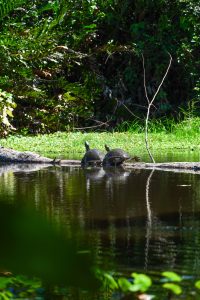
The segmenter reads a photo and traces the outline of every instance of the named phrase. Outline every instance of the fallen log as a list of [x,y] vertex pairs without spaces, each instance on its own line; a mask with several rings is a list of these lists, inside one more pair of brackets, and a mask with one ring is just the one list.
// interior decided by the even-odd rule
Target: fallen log
[[169,169],[190,169],[198,171],[199,170],[200,172],[200,162],[174,162],[156,163],[150,163],[139,162],[135,163],[127,163],[123,165],[128,166],[129,166],[133,168],[140,168],[151,169],[155,168],[158,169],[162,168]]
[[27,151],[21,152],[13,149],[1,147],[0,150],[0,164],[17,163],[22,163],[31,164],[35,163],[40,164],[60,164],[77,165],[79,166],[80,165],[80,161],[76,160],[64,160],[54,159],[46,157],[44,157],[36,153]]
[[[46,157],[41,156],[36,153],[27,151],[23,152],[18,151],[13,149],[1,147],[0,150],[0,164],[9,164],[7,163],[13,164],[17,163],[30,164],[42,164],[57,165],[57,164],[65,166],[81,166],[80,160],[66,160],[54,159]],[[153,169],[169,171],[176,171],[178,170],[182,172],[193,173],[200,173],[200,162],[176,162],[158,163],[154,163],[134,162],[136,163],[127,162],[122,166],[129,169]]]
[[1,147],[0,150],[0,162],[3,163],[44,163],[52,163],[52,159],[40,156],[40,155],[35,153],[26,151],[27,152],[21,152],[13,149]]
[[146,169],[152,170],[165,171],[177,173],[185,173],[196,174],[200,174],[200,163],[198,162],[178,162],[158,163],[143,163],[139,162],[141,163],[130,163],[132,164],[127,163],[123,166],[127,169],[130,170],[148,170]]

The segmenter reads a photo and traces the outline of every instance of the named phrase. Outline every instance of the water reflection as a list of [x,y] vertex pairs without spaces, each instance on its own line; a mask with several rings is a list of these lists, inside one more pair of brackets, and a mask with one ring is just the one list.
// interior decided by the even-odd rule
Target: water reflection
[[86,179],[91,181],[96,182],[100,181],[104,179],[109,182],[116,181],[120,182],[120,183],[124,182],[125,183],[127,179],[131,172],[127,170],[122,167],[103,167],[105,168],[97,167],[94,167],[90,168],[83,168]]
[[130,175],[131,172],[127,170],[121,166],[122,167],[105,167],[104,169],[106,176],[106,180],[109,182],[118,182],[122,184],[122,183],[126,183],[129,175]]
[[91,168],[88,168],[84,169],[84,173],[86,177],[87,180],[95,181],[99,181],[103,179],[101,178],[104,178],[105,174],[105,170],[104,172],[103,168],[99,167],[95,167]]
[[146,184],[146,203],[147,213],[146,230],[146,237],[145,254],[145,268],[147,271],[148,267],[148,263],[149,251],[150,242],[152,231],[152,212],[150,204],[150,197],[149,192],[151,181],[151,179],[155,170],[153,169],[150,173],[147,179]]
[[200,254],[199,249],[200,236],[199,232],[200,226],[199,214],[200,210],[200,194],[199,175],[183,173],[164,172],[157,170],[128,170],[121,168],[102,168],[84,169],[71,167],[53,166],[48,167],[34,165],[32,169],[15,165],[7,167],[0,166],[0,196],[14,203],[31,206],[51,218],[57,219],[57,224],[69,232],[74,224],[83,231],[87,245],[91,247],[98,263],[105,267],[129,273],[134,270],[163,270],[172,268],[175,270],[193,273],[199,273]]

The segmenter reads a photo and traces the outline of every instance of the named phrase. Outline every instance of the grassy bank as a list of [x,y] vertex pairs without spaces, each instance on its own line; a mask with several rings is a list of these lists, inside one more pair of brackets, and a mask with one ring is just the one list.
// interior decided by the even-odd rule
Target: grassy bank
[[[84,152],[84,143],[87,139],[92,147],[100,149],[104,152],[104,144],[108,144],[112,148],[118,147],[122,148],[131,154],[140,156],[144,161],[148,161],[148,157],[144,140],[144,133],[120,132],[110,133],[106,132],[100,133],[83,133],[79,132],[69,133],[62,133],[58,132],[58,133],[46,135],[28,136],[10,136],[6,139],[0,139],[1,146],[12,148],[21,151],[32,151],[46,156],[73,159],[80,159]],[[155,156],[162,154],[178,152],[185,153],[189,151],[196,152],[200,152],[200,135],[196,133],[192,135],[190,134],[178,135],[175,133],[169,133],[161,132],[159,133],[150,133],[149,138],[150,146],[152,151]]]
[[[32,151],[47,156],[52,157],[74,159],[80,159],[85,152],[84,144],[85,140],[89,142],[92,148],[97,148],[105,152],[104,145],[107,144],[112,148],[122,148],[131,154],[140,156],[142,160],[147,161],[149,160],[144,141],[144,130],[139,123],[135,122],[130,123],[125,123],[113,133],[109,132],[92,132],[88,133],[80,132],[59,132],[52,134],[48,134],[33,136],[28,136],[12,135],[6,138],[0,140],[0,145],[6,147],[12,148],[21,151]],[[199,160],[200,146],[200,118],[198,117],[188,118],[177,124],[172,120],[156,121],[150,123],[149,131],[149,142],[151,150],[154,156],[164,155],[178,153],[179,155],[191,152],[196,153],[196,160]]]

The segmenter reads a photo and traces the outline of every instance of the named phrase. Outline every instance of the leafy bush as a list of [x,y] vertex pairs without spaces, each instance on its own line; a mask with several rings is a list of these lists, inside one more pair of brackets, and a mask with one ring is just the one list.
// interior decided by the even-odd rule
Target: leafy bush
[[5,136],[14,129],[9,120],[11,118],[13,118],[13,110],[16,106],[15,102],[13,101],[12,94],[5,92],[7,91],[2,91],[0,88],[0,123],[1,125],[0,130],[0,134],[1,136]]
[[154,108],[150,117],[157,118],[178,114],[178,107],[191,99],[199,100],[199,46],[200,42],[199,9],[198,0],[172,1],[117,1],[109,0],[105,1],[95,0],[88,1],[54,0],[11,0],[9,1],[0,1],[0,55],[1,59],[0,84],[2,90],[11,91],[18,107],[15,112],[15,124],[17,129],[34,132],[49,132],[93,125],[95,120],[104,121],[110,120],[109,124],[113,127],[124,121],[133,121],[133,115],[140,117],[143,122],[147,104],[144,91],[141,53],[144,54],[145,60],[147,91],[150,99],[155,92],[165,69],[168,59],[167,51],[171,53],[173,61],[170,71],[157,97]]

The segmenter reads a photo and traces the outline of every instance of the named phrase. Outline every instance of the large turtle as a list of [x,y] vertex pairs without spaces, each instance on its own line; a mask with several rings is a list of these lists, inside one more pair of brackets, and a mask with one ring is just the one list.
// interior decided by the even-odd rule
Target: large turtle
[[107,153],[104,158],[103,163],[103,165],[108,166],[119,166],[123,164],[123,162],[131,158],[128,153],[127,153],[123,150],[119,148],[111,150],[106,144],[105,146],[105,150],[106,148]]
[[96,149],[90,149],[89,143],[86,140],[85,145],[85,147],[86,151],[81,161],[81,165],[85,167],[90,166],[100,166],[102,165],[103,157],[104,159],[104,154],[100,151]]

